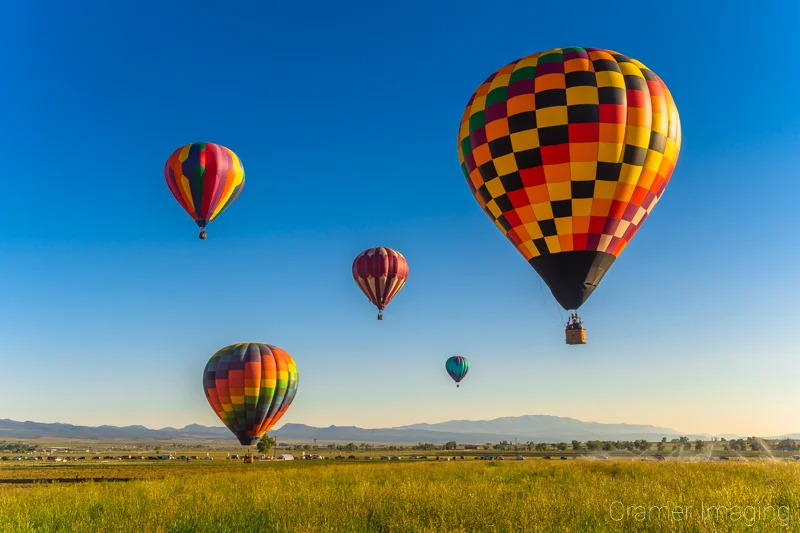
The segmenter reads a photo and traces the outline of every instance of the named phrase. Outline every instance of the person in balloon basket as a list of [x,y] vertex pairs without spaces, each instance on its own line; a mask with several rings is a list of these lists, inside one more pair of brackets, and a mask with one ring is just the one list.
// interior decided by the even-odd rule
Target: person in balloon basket
[[570,319],[567,325],[567,330],[578,330],[583,329],[582,322],[580,318],[577,313],[570,314]]

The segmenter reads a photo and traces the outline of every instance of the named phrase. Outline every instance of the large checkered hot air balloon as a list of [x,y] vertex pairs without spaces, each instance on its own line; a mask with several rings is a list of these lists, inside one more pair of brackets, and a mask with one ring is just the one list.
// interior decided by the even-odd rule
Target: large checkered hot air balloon
[[192,143],[177,149],[166,162],[164,172],[167,185],[179,203],[195,221],[200,228],[199,239],[206,239],[206,226],[230,206],[244,187],[245,177],[242,163],[234,152],[223,146],[211,143]]
[[[458,155],[468,186],[485,212],[547,284],[556,300],[565,310],[576,310],[589,298],[603,277],[655,206],[674,171],[681,144],[681,129],[677,108],[664,82],[641,62],[610,50],[573,47],[548,50],[514,61],[490,75],[470,98],[462,119],[458,139]],[[575,330],[584,331],[576,312],[569,321]]]
[[366,249],[356,257],[352,265],[352,274],[359,288],[378,309],[378,320],[382,320],[385,308],[403,287],[408,277],[408,263],[400,252],[389,248],[381,247]]
[[225,425],[239,440],[244,447],[254,444],[282,418],[294,399],[298,384],[297,366],[290,355],[278,347],[260,343],[243,343],[225,347],[213,355],[208,362],[203,373],[203,385],[208,402]]

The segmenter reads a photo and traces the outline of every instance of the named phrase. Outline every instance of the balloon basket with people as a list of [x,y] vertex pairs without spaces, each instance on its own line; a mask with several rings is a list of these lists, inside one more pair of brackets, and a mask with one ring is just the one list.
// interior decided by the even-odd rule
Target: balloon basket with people
[[566,343],[569,345],[573,345],[586,344],[587,342],[586,331],[583,325],[582,319],[578,313],[572,313],[567,324],[565,329],[566,335]]

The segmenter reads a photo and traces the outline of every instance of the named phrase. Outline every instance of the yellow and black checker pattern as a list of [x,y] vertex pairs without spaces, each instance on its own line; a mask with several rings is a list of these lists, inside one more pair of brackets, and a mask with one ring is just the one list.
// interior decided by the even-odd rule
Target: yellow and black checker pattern
[[680,151],[681,129],[677,108],[664,82],[641,62],[611,50],[572,47],[554,49],[519,59],[493,73],[473,94],[466,107],[459,130],[458,155],[469,186],[482,208],[527,260],[562,252],[585,250],[603,252],[618,256],[656,205],[670,179]]

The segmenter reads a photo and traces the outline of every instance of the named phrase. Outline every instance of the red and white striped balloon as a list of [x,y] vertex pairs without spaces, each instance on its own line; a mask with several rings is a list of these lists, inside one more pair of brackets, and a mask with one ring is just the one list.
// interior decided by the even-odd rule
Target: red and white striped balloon
[[359,288],[378,309],[378,320],[382,320],[382,314],[389,303],[405,284],[408,276],[408,264],[401,252],[385,247],[376,247],[364,251],[355,258],[352,267],[352,274]]

